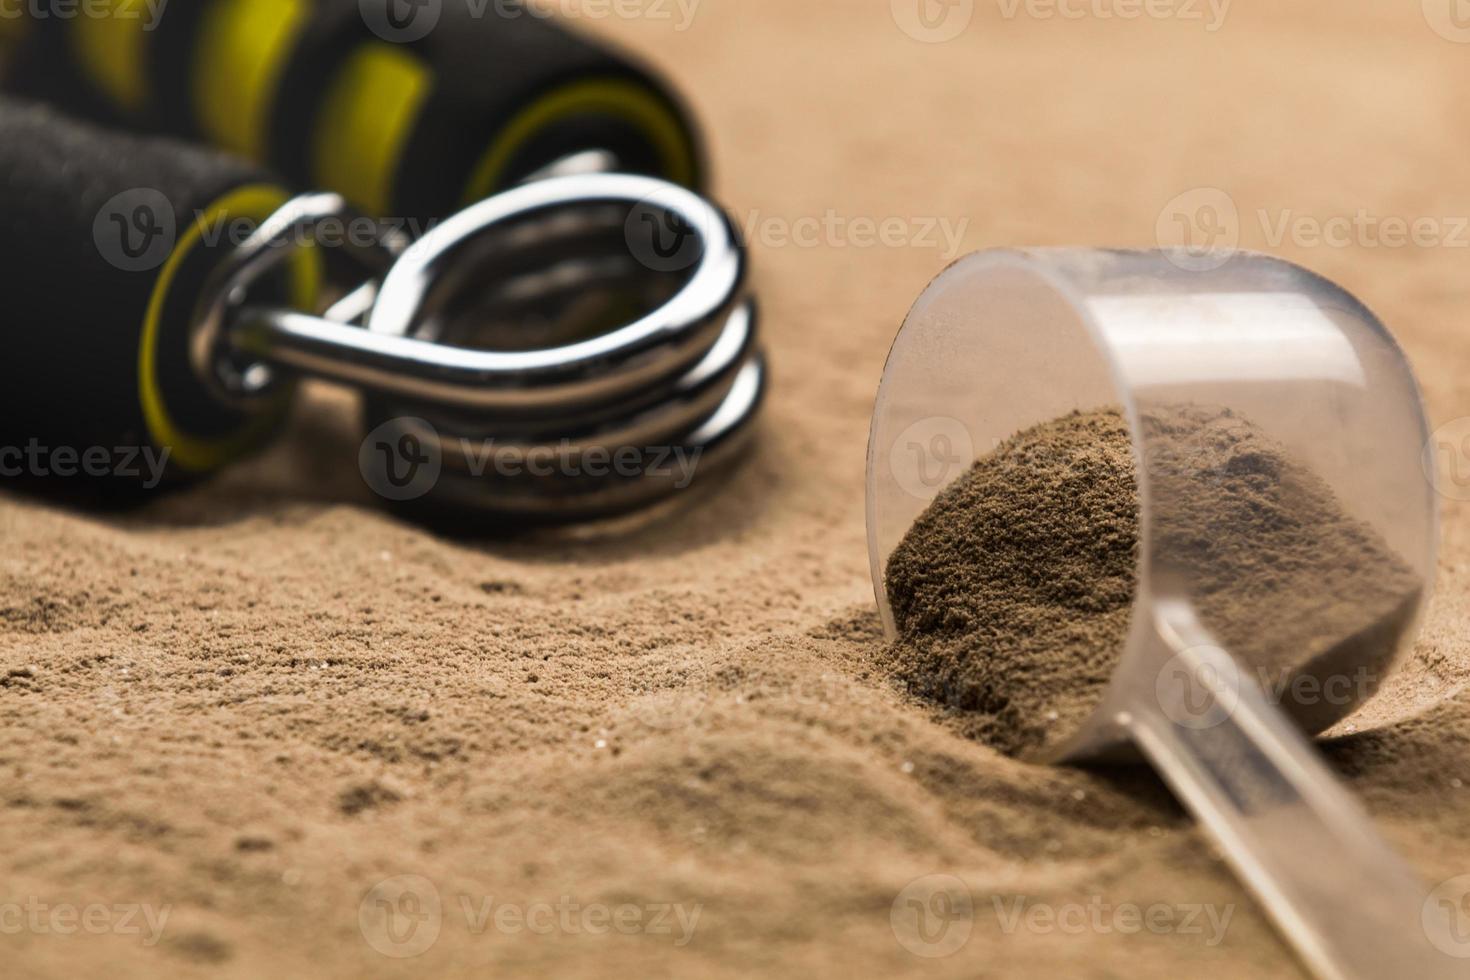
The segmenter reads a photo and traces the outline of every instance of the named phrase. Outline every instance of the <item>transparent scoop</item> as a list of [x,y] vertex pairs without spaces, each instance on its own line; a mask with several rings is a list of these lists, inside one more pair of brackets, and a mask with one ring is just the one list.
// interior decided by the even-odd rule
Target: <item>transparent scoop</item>
[[[1420,466],[1427,430],[1415,379],[1394,339],[1363,305],[1321,277],[1267,256],[1048,249],[980,252],[951,265],[919,298],[895,341],[877,398],[869,446],[867,517],[873,578],[886,632],[896,634],[884,578],[888,557],[939,491],[1013,434],[1079,410],[1120,409],[1132,434],[1140,502],[1137,583],[1128,640],[1110,684],[1091,713],[1048,734],[1037,761],[1061,762],[1142,752],[1208,830],[1309,968],[1324,979],[1461,976],[1464,964],[1439,951],[1422,912],[1428,892],[1389,847],[1304,737],[1323,731],[1371,697],[1400,660],[1430,591],[1437,539],[1435,498]],[[1202,483],[1221,462],[1211,449],[1240,425],[1300,465],[1281,479],[1280,493],[1334,500],[1349,528],[1293,569],[1264,554],[1260,586],[1228,581],[1248,555],[1227,557],[1233,531],[1213,522]],[[1247,446],[1222,464],[1229,469],[1275,465]],[[1339,562],[1329,548],[1350,549]]]

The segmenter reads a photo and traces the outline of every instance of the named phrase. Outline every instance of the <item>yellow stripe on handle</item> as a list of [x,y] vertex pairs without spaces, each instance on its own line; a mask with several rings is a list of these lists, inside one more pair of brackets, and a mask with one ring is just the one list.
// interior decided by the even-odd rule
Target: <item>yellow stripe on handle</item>
[[193,57],[193,112],[199,132],[214,144],[261,162],[268,158],[272,108],[283,72],[311,10],[305,0],[212,0],[205,11]]
[[584,115],[610,117],[629,123],[645,135],[658,152],[665,178],[684,185],[692,184],[696,175],[696,155],[687,132],[673,109],[650,88],[624,78],[583,79],[545,93],[516,115],[501,132],[473,170],[464,197],[466,205],[478,201],[501,189],[508,165],[520,149],[538,133],[564,120]]
[[[284,189],[266,184],[239,186],[196,215],[161,269],[149,299],[138,351],[139,396],[147,431],[154,445],[170,449],[170,460],[184,470],[199,473],[213,471],[256,446],[272,432],[289,407],[292,387],[284,386],[262,413],[251,418],[238,430],[219,437],[201,437],[188,433],[187,421],[174,418],[158,380],[158,339],[168,295],[184,262],[203,239],[206,231],[215,231],[236,220],[263,221],[289,199]],[[291,304],[297,309],[313,310],[322,277],[322,258],[314,247],[308,246],[293,254],[288,267]]]
[[359,47],[328,86],[327,93],[318,111],[312,139],[311,171],[314,185],[340,193],[371,215],[386,216],[392,199],[393,183],[404,148],[432,83],[432,72],[422,61],[398,47],[380,42]]
[[119,107],[134,113],[143,111],[150,99],[146,52],[151,15],[147,0],[90,0],[85,10],[70,22],[68,36],[75,58],[90,81],[108,95]]

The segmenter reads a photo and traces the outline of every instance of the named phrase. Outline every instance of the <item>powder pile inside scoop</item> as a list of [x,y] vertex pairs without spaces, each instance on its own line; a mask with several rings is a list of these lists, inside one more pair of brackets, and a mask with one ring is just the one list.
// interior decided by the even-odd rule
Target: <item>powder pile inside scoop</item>
[[[1107,409],[1057,418],[1011,437],[938,495],[889,557],[885,578],[898,636],[889,653],[895,672],[917,696],[931,702],[964,733],[1014,755],[1054,747],[1079,726],[1100,700],[1129,634],[1139,549],[1138,484],[1127,424],[1119,411]],[[1184,404],[1145,415],[1149,471],[1157,507],[1152,530],[1156,552],[1187,585],[1202,622],[1251,669],[1248,673],[1317,729],[1342,716],[1381,679],[1421,594],[1419,580],[1368,527],[1345,514],[1326,484],[1260,430],[1229,410]]]

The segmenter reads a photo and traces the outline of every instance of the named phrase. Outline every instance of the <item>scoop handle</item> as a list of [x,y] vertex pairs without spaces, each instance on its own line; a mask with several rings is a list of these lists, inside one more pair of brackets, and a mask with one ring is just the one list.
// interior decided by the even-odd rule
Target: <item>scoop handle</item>
[[1427,890],[1378,833],[1366,813],[1334,776],[1308,741],[1198,621],[1186,601],[1154,601],[1156,684],[1139,684],[1119,721],[1184,803],[1215,838],[1226,857],[1312,973],[1323,980],[1392,980],[1410,976],[1430,980],[1463,976],[1465,964],[1434,945]]

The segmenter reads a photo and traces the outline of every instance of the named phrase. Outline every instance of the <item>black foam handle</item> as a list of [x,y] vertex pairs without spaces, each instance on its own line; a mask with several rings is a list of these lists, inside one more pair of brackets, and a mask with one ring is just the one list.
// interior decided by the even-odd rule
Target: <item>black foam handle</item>
[[78,123],[46,107],[0,98],[0,265],[5,301],[0,307],[4,352],[0,359],[0,478],[80,475],[146,483],[156,475],[148,460],[163,461],[170,477],[207,472],[245,452],[269,434],[285,405],[275,402],[246,411],[214,396],[189,365],[188,344],[195,311],[207,275],[252,226],[286,200],[286,192],[253,166],[222,154],[166,139],[135,137]]
[[500,1],[478,17],[468,3],[445,3],[437,24],[416,46],[437,74],[410,141],[423,151],[408,154],[398,175],[400,197],[409,213],[432,213],[439,205],[436,187],[460,187],[465,198],[479,197],[511,185],[554,160],[590,146],[611,151],[621,171],[657,175],[691,187],[704,182],[702,151],[688,113],[671,91],[636,64],[563,29],[543,13],[534,14],[523,4]]
[[121,26],[78,19],[40,24],[8,82],[10,90],[52,99],[92,118],[210,141],[264,162],[300,186],[342,191],[371,213],[396,217],[440,217],[485,194],[500,190],[562,156],[585,149],[610,150],[621,170],[653,174],[694,187],[704,182],[702,149],[690,115],[670,87],[632,58],[566,28],[518,0],[472,3],[465,0],[196,0],[167,6],[155,22]]
[[[299,128],[278,135],[284,172],[310,174],[312,184],[326,187],[377,182],[386,189],[350,194],[371,211],[407,217],[438,217],[513,184],[561,157],[587,149],[610,150],[621,171],[651,174],[696,188],[704,183],[703,153],[691,116],[669,86],[630,57],[591,40],[517,0],[477,4],[459,0],[411,4],[398,0],[383,0],[384,8],[399,11],[398,20],[380,19],[356,0],[319,0],[322,21],[355,38],[343,65],[328,78],[305,76],[288,79],[286,88],[294,92],[325,91],[306,133]],[[394,127],[399,148],[389,173],[354,180],[379,139]],[[356,114],[368,121],[364,128],[345,124]],[[306,149],[310,160],[288,155]]]

